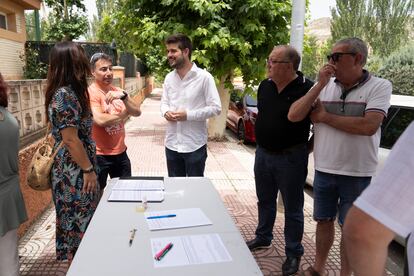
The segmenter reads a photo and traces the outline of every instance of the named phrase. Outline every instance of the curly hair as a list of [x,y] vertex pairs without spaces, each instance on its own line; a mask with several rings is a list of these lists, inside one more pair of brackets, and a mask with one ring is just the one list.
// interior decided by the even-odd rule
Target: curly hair
[[8,105],[8,97],[7,93],[8,91],[8,87],[1,74],[0,72],[0,106],[5,107],[9,106]]

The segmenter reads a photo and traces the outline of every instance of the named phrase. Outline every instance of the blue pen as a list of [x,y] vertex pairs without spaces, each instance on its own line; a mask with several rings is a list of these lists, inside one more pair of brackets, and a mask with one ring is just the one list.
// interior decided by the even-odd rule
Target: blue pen
[[152,216],[147,217],[147,219],[156,219],[165,218],[169,218],[176,217],[176,215],[174,214],[170,214],[166,215]]

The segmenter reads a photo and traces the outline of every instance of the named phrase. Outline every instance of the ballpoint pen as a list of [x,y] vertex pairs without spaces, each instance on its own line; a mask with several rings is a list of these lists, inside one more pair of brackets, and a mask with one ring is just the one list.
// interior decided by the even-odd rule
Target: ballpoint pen
[[174,214],[170,214],[166,215],[152,216],[147,217],[147,219],[156,219],[165,218],[169,218],[176,217],[176,215]]
[[133,228],[135,229],[133,229],[129,232],[131,232],[131,235],[129,241],[129,246],[131,246],[133,242],[135,235],[135,234],[137,230],[138,229]]
[[171,242],[167,244],[162,250],[157,253],[154,257],[155,260],[159,261],[170,251],[173,246],[173,242],[172,244]]

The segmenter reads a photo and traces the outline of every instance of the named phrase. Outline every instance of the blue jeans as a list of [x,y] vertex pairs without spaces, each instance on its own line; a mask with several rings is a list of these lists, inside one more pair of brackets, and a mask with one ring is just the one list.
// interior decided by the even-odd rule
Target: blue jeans
[[204,176],[205,163],[207,158],[207,153],[206,144],[195,151],[194,152],[182,153],[165,148],[167,162],[168,176],[171,177],[183,177],[190,176],[188,177],[200,176]]
[[285,250],[286,256],[293,257],[298,257],[303,255],[304,250],[301,243],[304,229],[304,216],[303,212],[304,198],[303,191],[307,174],[308,154],[306,145],[302,145],[288,153],[278,154],[273,154],[258,146],[256,152],[254,170],[255,176],[256,192],[258,200],[258,225],[255,233],[258,239],[269,242],[274,238],[272,233],[277,211],[276,206],[277,193],[280,191],[283,199],[285,211],[285,226],[284,230],[285,242]]
[[370,183],[372,177],[359,177],[333,174],[317,171],[315,171],[315,176],[313,185],[314,199],[314,219],[317,221],[331,221],[335,220],[338,213],[339,213],[338,221],[341,226],[343,225],[346,215],[353,203],[362,192]]
[[126,177],[131,176],[131,165],[130,160],[125,150],[123,153],[116,155],[97,155],[97,162],[100,169],[98,176],[98,181],[100,185],[101,191],[105,188],[108,175],[109,174],[111,178],[120,177]]

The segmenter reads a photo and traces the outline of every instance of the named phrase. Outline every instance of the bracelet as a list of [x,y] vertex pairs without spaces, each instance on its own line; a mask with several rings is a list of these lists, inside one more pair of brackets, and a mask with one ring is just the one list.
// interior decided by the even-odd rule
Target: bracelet
[[123,89],[122,93],[124,94],[121,98],[120,96],[120,100],[124,101],[127,97],[128,95]]
[[82,172],[85,173],[90,173],[94,171],[94,168],[92,164],[91,166],[86,169],[82,169]]

